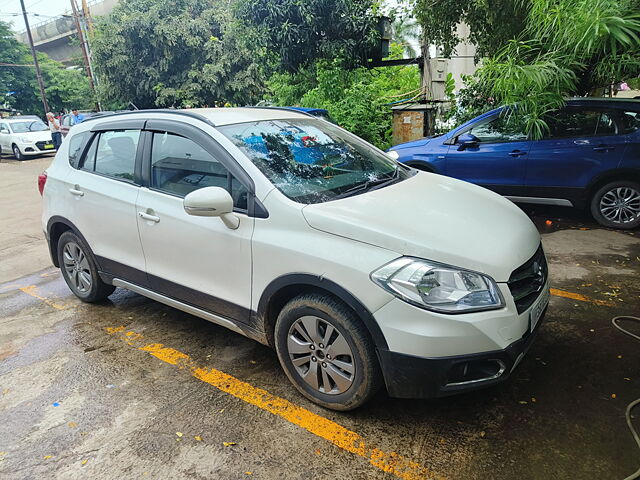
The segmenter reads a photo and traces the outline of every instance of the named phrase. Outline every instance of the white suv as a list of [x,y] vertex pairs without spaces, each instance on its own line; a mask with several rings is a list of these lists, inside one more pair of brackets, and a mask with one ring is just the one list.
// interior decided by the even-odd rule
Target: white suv
[[19,160],[24,160],[29,156],[40,155],[47,152],[53,152],[55,149],[49,127],[41,120],[37,117],[33,116],[23,116],[4,119],[0,119],[0,153],[13,153],[14,157]]
[[365,403],[383,383],[391,397],[429,398],[494,384],[507,378],[532,342],[548,303],[547,265],[537,230],[527,217],[509,201],[485,189],[447,177],[417,171],[396,162],[381,151],[331,123],[291,110],[272,108],[207,109],[138,111],[94,118],[74,127],[40,184],[44,194],[43,223],[52,257],[73,293],[86,302],[102,301],[119,286],[224,326],[274,348],[289,379],[304,396],[325,407],[345,411]]

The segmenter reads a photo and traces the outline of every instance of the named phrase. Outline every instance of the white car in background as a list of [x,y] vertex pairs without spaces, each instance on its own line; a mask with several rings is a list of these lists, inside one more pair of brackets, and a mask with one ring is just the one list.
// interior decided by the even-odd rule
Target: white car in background
[[24,117],[17,117],[0,119],[0,154],[7,154],[12,153],[16,159],[23,160],[30,156],[38,155],[49,152],[55,151],[55,147],[53,143],[51,133],[48,126],[36,116],[26,116]]
[[538,232],[527,216],[511,202],[486,189],[451,178],[418,171],[397,162],[378,149],[337,126],[299,111],[273,108],[218,108],[208,109],[138,111],[92,118],[74,127],[39,184],[43,196],[43,226],[53,260],[73,293],[85,302],[102,301],[120,286],[210,321],[275,348],[286,375],[303,395],[326,408],[350,410],[368,401],[383,384],[392,397],[425,398],[448,395],[501,382],[509,377],[535,338],[549,301],[548,268]]

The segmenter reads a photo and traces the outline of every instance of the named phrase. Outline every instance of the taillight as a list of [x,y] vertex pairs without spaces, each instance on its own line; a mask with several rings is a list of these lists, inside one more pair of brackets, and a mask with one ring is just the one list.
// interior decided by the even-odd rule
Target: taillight
[[38,188],[41,195],[43,195],[44,188],[47,180],[47,174],[48,173],[44,172],[38,176]]

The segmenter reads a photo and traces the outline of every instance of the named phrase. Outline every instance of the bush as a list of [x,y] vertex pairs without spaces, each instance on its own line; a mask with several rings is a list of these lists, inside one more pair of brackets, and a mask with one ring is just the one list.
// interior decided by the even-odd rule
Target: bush
[[391,127],[392,119],[390,103],[402,99],[412,97],[420,86],[420,73],[417,66],[382,67],[371,69],[362,67],[351,70],[346,69],[340,60],[319,60],[313,65],[295,74],[283,73],[274,74],[267,83],[271,92],[267,99],[280,106],[298,106],[327,109],[336,123],[382,149],[391,147]]

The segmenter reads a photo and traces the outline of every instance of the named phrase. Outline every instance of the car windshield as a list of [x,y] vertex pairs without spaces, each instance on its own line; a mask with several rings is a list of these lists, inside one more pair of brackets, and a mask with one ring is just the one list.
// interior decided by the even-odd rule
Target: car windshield
[[325,121],[310,118],[261,121],[223,126],[218,129],[236,144],[280,191],[291,199],[300,203],[319,203],[353,195],[399,181],[411,175],[410,171],[358,138]]
[[30,121],[11,122],[10,125],[11,128],[14,133],[22,133],[42,131],[48,130],[48,127],[40,120],[28,120]]

